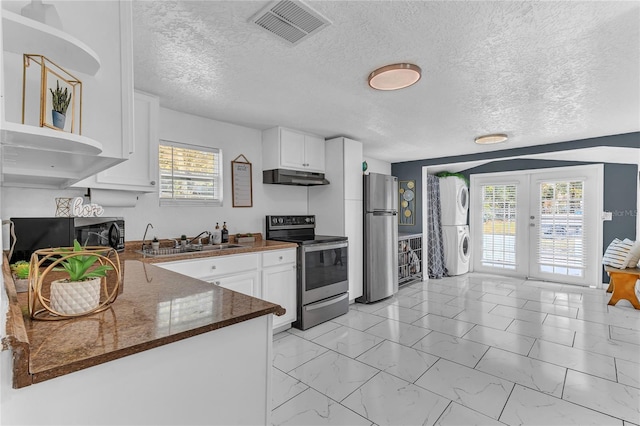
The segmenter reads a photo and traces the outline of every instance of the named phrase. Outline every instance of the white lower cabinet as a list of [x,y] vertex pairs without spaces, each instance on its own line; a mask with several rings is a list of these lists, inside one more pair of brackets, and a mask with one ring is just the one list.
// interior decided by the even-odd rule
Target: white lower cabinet
[[284,308],[287,312],[282,316],[275,316],[273,320],[273,325],[274,329],[282,329],[286,328],[297,319],[297,300],[296,251],[295,247],[289,249],[270,251],[262,253],[262,294],[261,298],[270,302],[278,304]]
[[273,318],[273,329],[285,328],[297,319],[296,248],[289,249],[277,250],[251,254],[241,254],[189,260],[158,263],[154,265],[191,277],[199,279],[231,290],[278,304],[287,310],[285,315]]
[[260,297],[259,279],[257,271],[242,273],[229,276],[206,279],[207,281],[225,288],[254,297]]
[[285,308],[286,312],[283,316],[275,316],[273,322],[274,329],[286,325],[288,325],[297,320],[296,300],[297,296],[296,291],[296,262],[279,266],[264,268],[262,272],[262,287],[263,291],[262,298],[272,303],[276,303]]

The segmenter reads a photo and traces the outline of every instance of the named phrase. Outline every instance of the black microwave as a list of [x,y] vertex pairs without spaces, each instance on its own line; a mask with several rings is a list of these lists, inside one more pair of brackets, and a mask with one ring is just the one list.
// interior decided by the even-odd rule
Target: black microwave
[[10,262],[21,260],[29,261],[32,253],[40,248],[71,247],[75,239],[83,246],[109,246],[119,251],[124,251],[125,243],[125,223],[123,218],[117,217],[48,217],[44,218],[10,218],[13,223],[15,238],[11,235],[11,244],[16,242]]

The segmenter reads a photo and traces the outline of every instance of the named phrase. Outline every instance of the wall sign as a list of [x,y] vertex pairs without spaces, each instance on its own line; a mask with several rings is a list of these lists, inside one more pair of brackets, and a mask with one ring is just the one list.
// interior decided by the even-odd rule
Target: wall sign
[[[232,194],[233,192],[232,203],[232,207],[252,207],[252,165],[242,153],[232,161]],[[245,161],[238,161],[241,157]]]
[[81,196],[74,198],[72,203],[71,210],[72,216],[77,217],[87,217],[102,216],[104,212],[103,207],[97,204],[93,203],[87,204],[83,204],[84,200]]

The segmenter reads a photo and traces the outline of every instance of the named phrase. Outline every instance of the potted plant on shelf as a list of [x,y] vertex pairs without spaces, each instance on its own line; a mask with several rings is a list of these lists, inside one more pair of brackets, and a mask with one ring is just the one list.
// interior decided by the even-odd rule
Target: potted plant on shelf
[[108,265],[99,265],[91,269],[98,260],[98,256],[74,254],[83,251],[82,246],[75,239],[73,250],[61,249],[58,253],[64,260],[60,261],[61,268],[53,269],[67,271],[69,278],[51,281],[51,291],[50,298],[51,308],[60,314],[69,315],[84,313],[96,308],[100,302],[100,286],[102,278],[107,276],[107,272],[114,269]]
[[10,266],[10,268],[14,277],[14,281],[17,292],[26,292],[28,289],[28,280],[30,267],[28,262],[22,260],[16,262]]
[[151,244],[152,248],[152,250],[159,250],[159,241],[155,235],[154,237]]
[[181,245],[184,247],[188,246],[187,245],[187,236],[184,234],[182,234],[181,237]]
[[54,127],[63,130],[65,125],[66,113],[67,109],[71,100],[71,95],[66,87],[62,90],[59,85],[59,80],[56,83],[56,90],[49,89],[52,95],[52,120]]

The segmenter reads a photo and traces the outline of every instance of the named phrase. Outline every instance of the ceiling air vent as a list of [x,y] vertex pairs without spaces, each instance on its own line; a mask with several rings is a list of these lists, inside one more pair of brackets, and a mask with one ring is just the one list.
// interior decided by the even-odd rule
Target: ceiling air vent
[[331,24],[327,19],[301,1],[282,0],[271,3],[251,18],[250,21],[272,34],[277,36],[291,45],[295,45],[306,39]]

